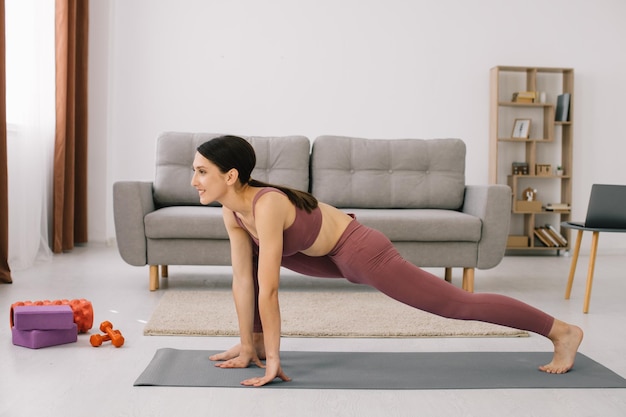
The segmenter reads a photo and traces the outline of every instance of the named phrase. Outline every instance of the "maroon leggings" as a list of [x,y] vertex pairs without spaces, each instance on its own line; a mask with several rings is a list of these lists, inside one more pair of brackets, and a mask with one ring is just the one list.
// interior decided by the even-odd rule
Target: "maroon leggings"
[[[328,255],[320,257],[311,257],[300,253],[282,258],[282,266],[299,273],[310,276],[333,278],[345,278],[351,282],[368,285],[377,289],[388,296],[403,303],[424,311],[448,318],[488,322],[528,331],[547,336],[554,321],[553,317],[529,305],[509,297],[493,294],[470,293],[452,285],[404,260],[386,236],[380,232],[365,226],[354,220],[349,225],[334,248]],[[254,332],[261,332],[262,328],[257,306],[255,315]],[[255,283],[258,287],[258,266],[255,254],[254,277]]]

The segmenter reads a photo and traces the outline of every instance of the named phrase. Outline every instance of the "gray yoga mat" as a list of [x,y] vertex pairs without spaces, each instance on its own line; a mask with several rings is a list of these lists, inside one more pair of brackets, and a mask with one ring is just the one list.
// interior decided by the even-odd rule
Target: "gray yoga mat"
[[[292,378],[292,382],[283,382],[277,379],[265,387],[289,389],[395,389],[498,389],[521,388],[626,388],[626,379],[579,352],[574,367],[570,372],[560,375],[547,374],[538,370],[537,366],[550,362],[552,352],[308,352],[281,352],[281,363],[286,374]],[[215,367],[208,357],[218,351],[184,350],[166,348],[158,350],[146,369],[135,382],[134,386],[241,387],[240,382],[249,378],[262,375],[264,370],[254,366],[244,369],[223,369]]]

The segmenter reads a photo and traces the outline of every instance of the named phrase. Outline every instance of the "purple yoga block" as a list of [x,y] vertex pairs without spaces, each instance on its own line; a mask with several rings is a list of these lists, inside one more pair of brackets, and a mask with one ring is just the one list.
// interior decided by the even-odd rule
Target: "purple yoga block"
[[32,330],[45,330],[68,329],[75,328],[73,312],[69,305],[33,305],[29,306],[16,306],[13,310],[13,324],[16,329],[21,331]]
[[69,329],[43,330],[19,330],[15,327],[12,328],[13,344],[19,346],[35,349],[63,344],[77,342],[77,324],[73,323],[73,327]]

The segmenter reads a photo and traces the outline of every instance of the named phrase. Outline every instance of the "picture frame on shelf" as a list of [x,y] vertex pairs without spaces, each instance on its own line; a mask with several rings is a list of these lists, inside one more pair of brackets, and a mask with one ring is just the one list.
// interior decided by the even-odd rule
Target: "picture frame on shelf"
[[515,119],[515,120],[511,137],[515,139],[528,139],[529,137],[531,123],[531,119]]

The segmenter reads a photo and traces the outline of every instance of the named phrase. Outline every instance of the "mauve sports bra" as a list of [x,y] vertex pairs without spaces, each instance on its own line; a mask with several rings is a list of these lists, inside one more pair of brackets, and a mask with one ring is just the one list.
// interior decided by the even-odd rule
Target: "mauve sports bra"
[[[302,209],[296,207],[296,215],[293,224],[283,231],[283,256],[290,256],[300,251],[307,249],[314,243],[320,232],[322,223],[322,213],[318,206],[309,213]],[[252,203],[254,216],[256,202],[261,196],[269,192],[277,192],[286,195],[278,189],[270,187],[264,187],[255,196]],[[258,246],[259,242],[257,238],[253,236],[236,214],[234,214],[237,222],[243,229],[247,231],[256,245]]]

